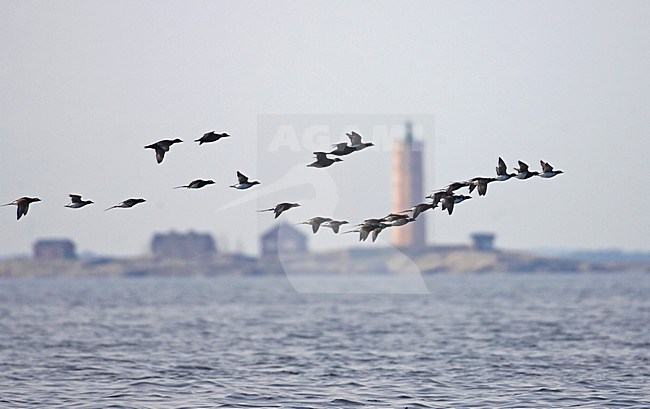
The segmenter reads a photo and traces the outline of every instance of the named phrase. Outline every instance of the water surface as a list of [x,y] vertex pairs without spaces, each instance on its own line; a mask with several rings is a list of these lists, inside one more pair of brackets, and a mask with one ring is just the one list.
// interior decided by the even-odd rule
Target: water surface
[[382,288],[395,286],[397,294],[319,294],[298,292],[285,277],[155,278],[108,279],[104,278],[10,279],[0,281],[0,407],[96,408],[119,407],[150,408],[278,407],[297,408],[346,407],[395,408],[476,407],[650,407],[650,274],[623,274],[535,274],[437,275],[424,279],[431,294],[400,294],[400,278],[377,276],[359,280],[383,280]]

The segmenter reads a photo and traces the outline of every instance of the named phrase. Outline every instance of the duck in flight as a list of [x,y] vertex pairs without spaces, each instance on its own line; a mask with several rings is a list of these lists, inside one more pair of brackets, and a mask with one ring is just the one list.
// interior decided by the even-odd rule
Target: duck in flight
[[316,161],[306,166],[309,166],[307,167],[323,168],[327,167],[331,165],[336,162],[340,162],[343,160],[339,158],[334,158],[332,159],[327,157],[325,152],[314,152],[315,158],[316,156]]
[[173,144],[182,142],[182,140],[177,138],[173,140],[162,140],[152,144],[145,146],[145,149],[154,149],[156,153],[156,158],[158,165],[163,161],[165,154],[170,148]]
[[516,178],[522,180],[530,178],[534,176],[539,175],[539,172],[535,171],[530,171],[528,165],[522,161],[518,161],[519,167],[520,168],[513,168],[518,172],[516,176]]
[[469,180],[468,179],[469,185],[469,193],[472,193],[475,188],[476,188],[480,196],[485,196],[487,192],[487,185],[492,182],[498,180],[495,178],[479,177],[475,177]]
[[334,232],[336,234],[338,234],[340,226],[344,224],[350,223],[346,220],[330,220],[332,221],[324,222],[323,226],[331,228]]
[[562,170],[554,170],[552,166],[548,163],[543,161],[544,160],[540,160],[540,163],[542,168],[542,172],[537,176],[539,176],[543,178],[551,178],[559,174],[564,173]]
[[215,131],[211,131],[207,133],[206,133],[200,138],[194,141],[199,143],[199,145],[203,144],[204,143],[208,143],[217,141],[222,138],[229,137],[230,135],[226,133],[217,134]]
[[82,200],[81,195],[74,194],[70,194],[69,196],[72,202],[68,204],[63,207],[74,208],[80,208],[90,204],[93,204],[94,202],[90,200]]
[[400,213],[404,213],[413,212],[411,218],[416,219],[418,215],[427,210],[437,207],[437,203],[420,203],[409,209],[403,211]]
[[447,210],[449,215],[451,215],[454,209],[454,205],[460,203],[464,201],[472,198],[471,196],[461,195],[446,195],[442,200],[442,207],[441,205],[442,211]]
[[117,204],[106,209],[104,210],[106,211],[115,208],[130,208],[140,203],[142,203],[146,201],[145,199],[139,198],[130,198],[126,200]]
[[22,197],[12,202],[1,206],[6,206],[13,205],[17,206],[17,220],[20,220],[21,217],[27,214],[29,209],[29,205],[32,203],[41,201],[41,199],[39,198],[26,197]]
[[212,184],[216,183],[212,180],[208,180],[196,179],[198,180],[194,180],[187,185],[179,186],[173,188],[176,189],[183,188],[192,189],[199,189],[211,184]]
[[496,180],[499,181],[505,181],[511,178],[516,176],[516,174],[514,173],[507,173],[507,168],[505,163],[501,157],[499,157],[498,160],[498,165],[496,168],[496,173],[497,175]]
[[350,146],[356,150],[358,151],[374,145],[372,142],[363,143],[362,140],[362,136],[354,131],[349,132],[351,133],[346,133],[346,134],[350,140]]
[[328,153],[330,154],[338,156],[344,156],[356,151],[357,149],[349,145],[345,142],[343,142],[336,144],[332,145],[335,149]]
[[249,181],[249,178],[243,174],[239,171],[237,171],[238,184],[230,185],[230,187],[241,190],[247,189],[255,185],[260,184],[260,182],[258,181]]
[[331,222],[332,220],[331,218],[325,217],[316,216],[298,224],[307,224],[312,226],[313,233],[316,234],[322,224],[326,222]]
[[258,212],[263,212],[270,211],[274,212],[276,220],[283,212],[295,207],[299,207],[301,205],[297,203],[290,203],[284,202],[278,204],[274,207],[266,209],[258,210]]

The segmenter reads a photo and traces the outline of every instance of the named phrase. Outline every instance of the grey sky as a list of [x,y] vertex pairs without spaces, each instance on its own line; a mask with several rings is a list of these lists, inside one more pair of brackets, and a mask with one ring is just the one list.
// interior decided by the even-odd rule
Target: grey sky
[[[15,207],[0,208],[1,255],[29,252],[37,237],[70,237],[83,250],[120,255],[144,253],[154,232],[195,230],[210,232],[229,248],[257,252],[257,234],[276,223],[269,213],[255,213],[280,201],[304,201],[303,206],[280,216],[293,223],[328,212],[354,222],[390,212],[390,146],[359,152],[326,171],[303,167],[312,161],[311,145],[286,155],[267,151],[275,135],[259,125],[260,115],[301,118],[299,114],[323,115],[316,125],[339,124],[358,115],[362,124],[371,115],[411,119],[423,114],[433,118],[436,129],[425,135],[426,191],[455,180],[493,173],[499,155],[513,168],[519,158],[537,169],[541,158],[567,173],[550,180],[513,181],[490,186],[487,196],[462,203],[451,218],[438,211],[428,213],[429,237],[438,242],[465,243],[472,231],[494,231],[498,246],[506,248],[564,247],[650,250],[650,182],[650,25],[650,1],[330,2],[156,2],[0,1],[0,136],[0,202],[6,203],[24,195],[41,197],[23,220],[15,221]],[[310,238],[311,248],[356,245],[356,237],[319,234]],[[160,166],[146,144],[179,137],[186,142],[174,146]],[[260,192],[230,190],[237,169],[262,182]],[[233,138],[200,147],[192,141],[211,129],[232,134]],[[69,193],[78,193],[98,204],[78,210],[64,209]],[[212,178],[218,183],[198,191],[171,190],[196,178]],[[129,197],[144,197],[149,201],[132,209],[102,210]],[[275,180],[284,179],[286,186],[308,184],[307,192],[271,193]],[[272,171],[274,162],[298,164],[292,172]],[[322,185],[330,189],[325,202],[318,199]],[[327,142],[346,139],[342,133],[331,135]]]

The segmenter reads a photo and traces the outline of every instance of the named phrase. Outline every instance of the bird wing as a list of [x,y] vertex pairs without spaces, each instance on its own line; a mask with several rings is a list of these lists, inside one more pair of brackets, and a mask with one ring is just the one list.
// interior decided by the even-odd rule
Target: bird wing
[[505,175],[507,171],[506,165],[502,158],[500,156],[498,159],[498,166],[496,167],[496,171],[497,175]]
[[71,194],[68,196],[71,198],[71,202],[76,203],[80,203],[81,201],[81,195]]
[[540,162],[542,169],[543,173],[553,172],[553,165],[552,167],[549,163],[542,161],[544,160],[540,160]]
[[316,156],[316,161],[319,162],[327,161],[328,158],[327,157],[325,152],[314,152],[315,158]]
[[29,202],[25,201],[20,201],[17,205],[17,220],[19,220],[22,216],[28,214]]
[[237,175],[238,181],[240,184],[248,183],[248,177],[243,174],[239,171],[237,171]]
[[163,161],[165,153],[165,150],[161,148],[157,145],[155,148],[156,156],[157,163],[159,164]]
[[519,173],[524,173],[529,171],[528,166],[527,164],[521,161],[518,161],[519,167],[519,169],[517,169]]
[[346,134],[349,138],[351,142],[350,145],[352,145],[352,146],[361,144],[362,136],[355,132],[356,131],[351,131],[353,132]]
[[483,179],[481,180],[479,180],[477,188],[478,188],[478,192],[480,196],[484,196],[485,195],[487,191],[487,187],[488,181]]

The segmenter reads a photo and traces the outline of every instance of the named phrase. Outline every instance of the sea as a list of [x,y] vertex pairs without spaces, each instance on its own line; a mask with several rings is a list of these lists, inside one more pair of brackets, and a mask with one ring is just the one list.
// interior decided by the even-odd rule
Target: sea
[[399,276],[326,277],[317,275],[301,277],[275,276],[246,277],[28,278],[0,280],[0,408],[499,408],[650,408],[650,273],[499,273],[495,274],[439,274],[420,278],[421,288]]

